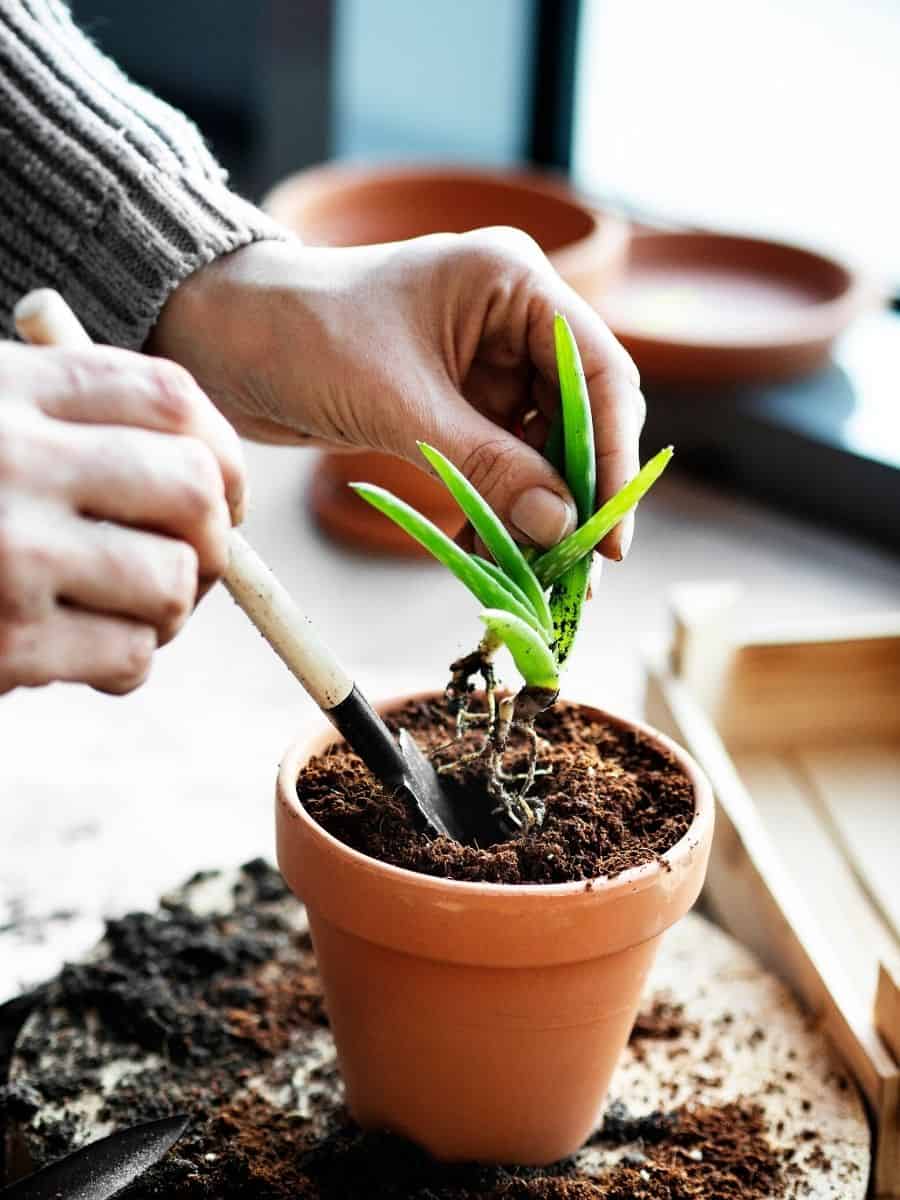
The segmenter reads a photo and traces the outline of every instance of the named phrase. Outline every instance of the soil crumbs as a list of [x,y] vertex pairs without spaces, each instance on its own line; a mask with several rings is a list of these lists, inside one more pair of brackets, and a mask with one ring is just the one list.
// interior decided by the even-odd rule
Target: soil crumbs
[[[651,1141],[646,1138],[648,1118],[639,1118],[634,1149],[601,1178],[590,1178],[578,1169],[576,1160],[565,1161],[550,1168],[492,1168],[436,1164],[415,1147],[389,1136],[340,1131],[306,1156],[305,1172],[314,1190],[297,1192],[298,1196],[335,1200],[341,1197],[370,1197],[374,1200],[480,1200],[495,1197],[511,1200],[768,1200],[784,1195],[780,1164],[765,1139],[761,1108],[752,1105],[730,1104],[718,1108],[700,1107],[680,1110],[656,1122]],[[605,1127],[593,1139],[594,1145],[607,1143]],[[612,1141],[621,1134],[621,1115]]]
[[[537,776],[531,794],[546,804],[546,815],[541,828],[486,847],[464,845],[428,832],[421,814],[407,796],[387,793],[355,754],[338,746],[311,760],[298,781],[298,798],[317,822],[345,844],[381,861],[425,874],[463,881],[515,884],[548,884],[608,877],[658,859],[685,835],[693,816],[693,788],[675,759],[640,733],[585,718],[574,705],[559,703],[538,718],[537,729],[542,739],[539,764],[550,772]],[[453,722],[443,702],[414,701],[388,720],[394,730],[405,726],[424,749],[433,750],[452,737]],[[494,806],[485,789],[483,760],[477,760],[444,777],[465,812],[483,811]],[[525,768],[526,739],[514,733],[504,768],[512,774]],[[473,729],[448,753],[457,758],[479,746],[481,735]]]
[[[278,873],[258,860],[241,869],[225,912],[189,903],[218,873],[199,876],[159,914],[135,914],[108,924],[105,957],[67,968],[49,988],[16,1053],[27,1069],[0,1093],[0,1115],[23,1127],[35,1167],[61,1155],[96,1134],[73,1118],[72,1103],[93,1094],[103,1096],[97,1119],[115,1129],[178,1112],[190,1113],[192,1125],[171,1153],[122,1194],[132,1200],[160,1197],[199,1200],[488,1200],[770,1200],[784,1195],[788,1176],[783,1153],[768,1142],[761,1108],[748,1100],[716,1106],[687,1105],[670,1112],[633,1116],[621,1102],[613,1103],[585,1152],[547,1168],[442,1165],[402,1138],[386,1133],[362,1132],[344,1111],[320,985],[302,909],[288,894]],[[685,1025],[682,1011],[663,998],[638,1019],[631,1040],[678,1038]],[[133,1065],[109,1088],[101,1082],[110,1063]],[[587,1162],[600,1147],[606,1155],[601,1169]]]

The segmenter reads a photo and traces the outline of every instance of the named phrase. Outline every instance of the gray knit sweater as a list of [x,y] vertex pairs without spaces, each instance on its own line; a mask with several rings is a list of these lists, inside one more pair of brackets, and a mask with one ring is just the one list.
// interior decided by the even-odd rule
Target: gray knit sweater
[[141,348],[171,290],[198,267],[253,240],[286,237],[285,231],[227,188],[225,174],[207,150],[197,129],[182,115],[133,83],[78,30],[61,0],[0,0],[0,336],[12,334],[11,310],[18,297],[35,286],[52,286],[61,291],[96,340],[133,348]]

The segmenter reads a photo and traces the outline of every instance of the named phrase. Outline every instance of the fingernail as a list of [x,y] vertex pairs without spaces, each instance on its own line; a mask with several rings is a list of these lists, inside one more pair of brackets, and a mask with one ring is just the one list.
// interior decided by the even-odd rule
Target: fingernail
[[576,528],[576,518],[575,507],[547,488],[534,487],[521,494],[513,505],[510,514],[511,523],[525,536],[538,545],[545,547],[553,546]]

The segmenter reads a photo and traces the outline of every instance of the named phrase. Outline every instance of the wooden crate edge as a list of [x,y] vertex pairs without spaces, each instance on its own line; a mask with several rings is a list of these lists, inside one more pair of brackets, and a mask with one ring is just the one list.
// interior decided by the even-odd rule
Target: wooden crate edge
[[[840,967],[822,936],[809,919],[796,888],[776,856],[760,819],[712,722],[687,689],[667,670],[667,649],[658,640],[645,645],[646,686],[645,709],[649,721],[685,745],[709,775],[717,800],[717,829],[706,893],[714,917],[786,980],[813,1013],[819,1015],[838,1052],[861,1087],[876,1116],[878,1136],[872,1179],[878,1196],[900,1197],[900,1069],[876,1030],[872,1017],[845,985]],[[753,903],[744,894],[739,903],[729,904],[720,879],[733,880],[739,870]]]

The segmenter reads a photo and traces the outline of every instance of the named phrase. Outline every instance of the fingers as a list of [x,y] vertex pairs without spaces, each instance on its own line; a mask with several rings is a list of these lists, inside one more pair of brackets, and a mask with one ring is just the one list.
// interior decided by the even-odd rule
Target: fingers
[[245,473],[242,450],[236,432],[182,367],[167,361],[113,348],[99,346],[79,351],[17,347],[4,348],[0,369],[0,384],[5,394],[14,395],[27,379],[28,394],[45,414],[62,420],[89,424],[124,425],[197,439],[209,448],[221,472],[226,497],[233,521],[237,524],[243,517],[245,502]]
[[26,625],[49,619],[60,602],[110,615],[121,615],[154,628],[156,644],[163,644],[173,637],[193,609],[198,594],[198,558],[191,545],[168,537],[77,517],[58,504],[19,498],[5,503],[0,490],[0,621]]
[[151,626],[112,616],[102,616],[59,607],[42,619],[26,623],[8,623],[0,619],[0,692],[6,692],[17,686],[39,686],[56,681],[78,681],[115,694],[123,694],[137,688],[147,678],[156,646],[156,633]]
[[104,426],[78,429],[76,438],[66,441],[74,462],[67,485],[67,498],[81,513],[105,520],[166,533],[194,548],[201,579],[217,578],[227,566],[231,522],[225,498],[222,475],[213,454],[205,444],[193,438],[170,436],[138,429]]
[[225,570],[232,517],[240,519],[244,501],[244,473],[238,437],[184,371],[168,363],[101,347],[74,352],[0,345],[0,610],[0,691],[55,681],[80,681],[117,694],[132,690],[146,678],[155,648],[173,637],[195,605],[199,579],[212,580]]
[[[538,376],[531,388],[531,401],[546,420],[552,419],[560,400],[553,325],[555,312],[563,312],[571,325],[582,359],[593,415],[598,475],[598,505],[610,497],[639,470],[638,442],[645,412],[637,367],[596,312],[561,279],[533,240],[513,230],[483,230],[463,236],[467,248],[460,260],[472,264],[466,275],[466,314],[478,313],[477,297],[489,298],[476,337],[469,326],[462,342],[496,368],[521,367],[524,362],[535,368]],[[628,523],[623,522],[602,542],[600,550],[606,557],[621,558],[629,541]],[[524,435],[531,446],[539,446],[540,425]]]
[[440,419],[432,419],[426,440],[430,441],[458,467],[508,526],[517,540],[543,547],[550,547],[574,530],[577,518],[575,506],[564,482],[541,454],[514,435],[495,424],[464,402],[455,392],[447,396],[443,405],[435,405],[433,411]]
[[125,616],[140,624],[154,627],[157,645],[163,645],[173,638],[193,610],[198,595],[198,557],[191,545],[163,536],[75,517],[61,549],[57,580],[57,596],[72,606],[105,614]]

